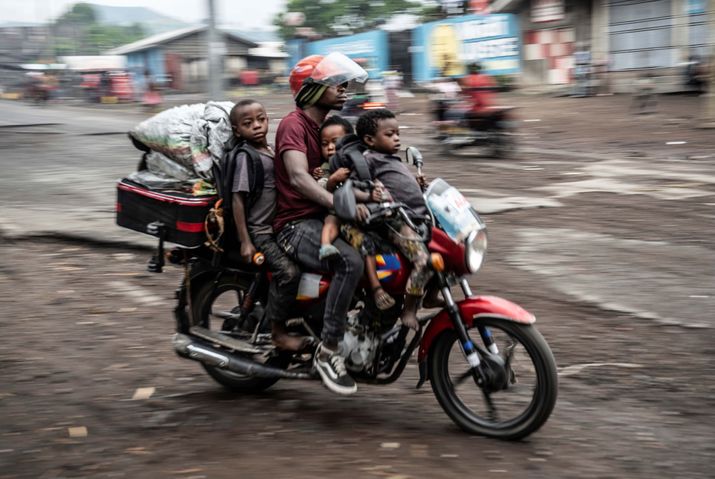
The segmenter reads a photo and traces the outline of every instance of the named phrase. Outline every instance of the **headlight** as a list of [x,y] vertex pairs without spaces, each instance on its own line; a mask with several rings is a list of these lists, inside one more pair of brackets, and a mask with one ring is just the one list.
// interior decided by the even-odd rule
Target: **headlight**
[[468,271],[473,274],[477,272],[481,267],[485,257],[487,249],[487,236],[486,229],[482,229],[471,232],[465,241],[465,260]]

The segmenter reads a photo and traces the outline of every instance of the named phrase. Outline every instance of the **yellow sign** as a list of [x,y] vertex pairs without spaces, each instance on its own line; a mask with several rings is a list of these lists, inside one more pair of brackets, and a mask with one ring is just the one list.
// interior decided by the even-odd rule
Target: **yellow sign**
[[458,76],[464,74],[464,68],[459,59],[460,41],[456,31],[452,25],[446,24],[436,25],[431,34],[430,51],[433,66],[439,69],[441,76]]

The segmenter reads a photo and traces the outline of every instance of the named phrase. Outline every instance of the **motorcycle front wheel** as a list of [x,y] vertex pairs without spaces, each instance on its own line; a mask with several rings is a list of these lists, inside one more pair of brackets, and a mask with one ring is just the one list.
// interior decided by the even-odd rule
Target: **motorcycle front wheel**
[[[217,282],[209,281],[198,287],[197,291],[193,294],[192,309],[192,323],[220,333],[225,314],[237,311],[240,304],[248,287],[244,282],[235,277],[223,276]],[[202,364],[207,373],[217,382],[232,392],[245,393],[258,393],[268,388],[277,382],[279,378],[259,378],[243,375],[219,368]],[[248,356],[249,359],[279,368],[287,366],[287,359],[282,356],[270,356],[263,358],[255,356]],[[253,331],[246,330],[244,336],[249,337]]]
[[[479,324],[488,327],[499,350],[499,354],[507,365],[507,383],[491,393],[477,385],[470,371],[470,367],[459,344],[456,332],[449,330],[440,335],[433,346],[429,358],[429,375],[434,394],[444,411],[458,426],[467,432],[505,440],[517,440],[532,434],[546,422],[554,407],[557,395],[557,373],[554,358],[547,344],[541,335],[534,327],[498,318],[479,319]],[[474,342],[481,336],[475,327],[469,331]]]

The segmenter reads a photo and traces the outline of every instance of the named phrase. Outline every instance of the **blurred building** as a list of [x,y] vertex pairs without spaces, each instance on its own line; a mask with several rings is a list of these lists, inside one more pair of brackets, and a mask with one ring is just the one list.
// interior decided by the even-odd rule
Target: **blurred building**
[[[126,55],[128,68],[138,74],[149,73],[152,78],[164,79],[167,86],[177,90],[189,92],[204,90],[208,74],[207,49],[207,26],[200,25],[158,34],[108,51],[108,55]],[[261,43],[254,41],[231,30],[219,29],[221,40],[220,52],[223,57],[223,72],[225,84],[239,77],[242,70],[250,69],[281,74],[285,68],[285,59],[288,55],[280,51],[280,45]]]
[[632,91],[634,79],[647,70],[655,75],[657,92],[678,91],[685,88],[683,75],[686,62],[694,55],[704,58],[707,53],[707,25],[705,0],[528,0],[456,1],[444,0],[443,5],[447,18],[417,25],[411,25],[400,31],[387,31],[383,28],[351,35],[312,41],[300,37],[286,43],[293,64],[301,56],[339,51],[360,60],[374,79],[387,69],[404,71],[406,83],[428,82],[437,77],[462,75],[468,62],[479,61],[489,74],[508,77],[521,86],[550,89],[577,86],[585,91]]
[[0,88],[6,89],[19,87],[25,79],[25,69],[20,65],[44,61],[49,63],[54,61],[49,42],[51,35],[50,28],[46,25],[22,24],[0,26]]
[[528,85],[565,85],[573,82],[580,64],[588,62],[594,75],[608,71],[611,88],[616,91],[630,89],[634,77],[645,69],[653,71],[659,78],[659,91],[672,91],[682,89],[682,66],[692,54],[704,56],[707,45],[706,0],[495,0],[490,3],[491,12],[509,12],[518,15],[523,45],[521,83]]

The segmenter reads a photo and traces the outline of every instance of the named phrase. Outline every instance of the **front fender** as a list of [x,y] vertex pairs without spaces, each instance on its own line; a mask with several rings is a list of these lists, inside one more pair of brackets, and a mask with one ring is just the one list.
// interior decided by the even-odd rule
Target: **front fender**
[[[524,324],[531,324],[535,322],[535,316],[518,305],[508,300],[493,296],[477,296],[462,300],[456,303],[463,321],[467,327],[473,327],[480,317],[496,317]],[[430,322],[422,338],[418,354],[418,362],[422,362],[427,356],[435,339],[444,331],[454,327],[447,311],[442,309]]]

